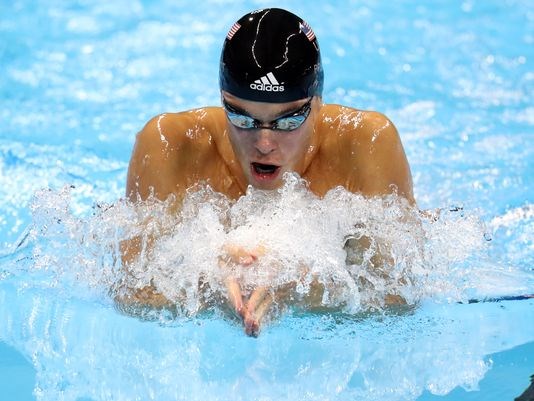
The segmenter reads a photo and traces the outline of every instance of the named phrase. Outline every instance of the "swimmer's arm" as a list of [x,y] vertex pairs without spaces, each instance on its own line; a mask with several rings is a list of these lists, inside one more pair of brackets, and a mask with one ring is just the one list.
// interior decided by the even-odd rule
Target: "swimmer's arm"
[[246,335],[257,337],[260,333],[262,321],[269,310],[274,300],[273,295],[266,287],[259,287],[254,290],[245,306],[243,317],[243,321]]
[[[246,334],[250,336],[257,337],[260,333],[262,321],[270,308],[273,301],[273,294],[269,291],[267,287],[261,286],[254,289],[247,300],[243,297],[241,285],[235,278],[228,276],[224,282],[227,291],[228,301],[236,313],[242,320]],[[219,263],[221,268],[227,268],[232,265],[234,266],[238,265],[242,268],[247,268],[266,252],[265,248],[261,245],[252,250],[247,250],[242,247],[228,244],[224,248],[224,254],[220,259]]]
[[259,335],[261,328],[261,324],[273,301],[272,295],[266,287],[258,287],[253,290],[251,295],[248,300],[244,301],[239,283],[234,279],[228,279],[225,283],[228,293],[228,299],[239,317],[242,319],[245,333],[250,336],[256,337]]
[[120,247],[122,263],[125,277],[121,280],[121,284],[115,294],[114,299],[121,309],[127,312],[140,307],[148,307],[158,309],[166,308],[169,309],[175,305],[162,294],[156,291],[155,287],[151,285],[146,286],[142,288],[131,288],[128,284],[131,278],[131,264],[135,263],[141,252],[141,240],[138,236],[134,238],[121,242]]
[[[164,114],[155,117],[147,123],[143,129],[137,134],[128,169],[126,187],[126,196],[134,204],[140,201],[145,201],[151,196],[162,201],[167,199],[172,193],[176,198],[176,205],[183,192],[179,190],[184,187],[176,184],[184,180],[177,179],[177,171],[187,175],[187,170],[181,169],[178,160],[181,152],[176,149],[181,149],[182,141],[178,135],[172,135],[175,129],[186,129],[185,123],[180,122],[180,118],[175,115],[169,116]],[[121,243],[121,249],[123,265],[127,266],[135,261],[141,252],[141,239],[137,237]],[[175,124],[174,128],[170,120]]]
[[[411,206],[416,205],[413,193],[413,183],[409,164],[400,138],[396,128],[390,120],[382,114],[375,112],[368,112],[357,135],[353,138],[354,154],[358,156],[353,162],[358,175],[361,193],[366,197],[381,196],[396,193],[406,199]],[[389,267],[393,265],[394,261],[388,250],[388,244],[382,243],[377,245],[370,261],[382,276],[388,276]],[[351,250],[353,255],[362,255],[370,246],[372,241],[368,238],[364,237],[357,240],[348,241],[345,245],[346,250]],[[405,302],[401,297],[391,294],[385,298],[386,304],[401,304]],[[413,225],[417,226],[419,222],[414,221]],[[407,214],[406,218],[411,219]]]
[[[360,265],[364,264],[363,256],[371,246],[371,239],[365,236],[358,239],[353,238],[349,239],[345,242],[344,248],[347,253],[346,263]],[[394,260],[384,247],[386,245],[381,243],[382,247],[375,248],[369,262],[375,274],[377,274],[383,279],[389,279],[389,269],[393,266]],[[384,299],[385,305],[396,305],[405,304],[406,302],[403,298],[395,294],[386,294]],[[404,285],[401,278],[399,285]]]
[[[134,203],[148,199],[151,195],[160,200],[165,200],[172,194],[176,195],[177,204],[180,193],[180,187],[176,178],[176,171],[181,171],[184,175],[187,171],[176,169],[180,167],[178,160],[181,152],[175,150],[180,147],[180,138],[172,134],[174,129],[185,129],[177,118],[172,118],[161,115],[151,119],[137,135],[128,170],[126,188],[126,196]],[[152,286],[147,286],[140,289],[134,289],[124,288],[120,289],[121,295],[117,295],[116,301],[123,306],[147,306],[159,308],[171,305],[171,301],[167,299]],[[123,282],[128,283],[131,273],[131,266],[136,262],[142,251],[142,239],[138,236],[124,241],[120,245],[122,263],[127,277]],[[153,241],[149,238],[145,247],[150,247]],[[172,127],[170,119],[176,126]]]

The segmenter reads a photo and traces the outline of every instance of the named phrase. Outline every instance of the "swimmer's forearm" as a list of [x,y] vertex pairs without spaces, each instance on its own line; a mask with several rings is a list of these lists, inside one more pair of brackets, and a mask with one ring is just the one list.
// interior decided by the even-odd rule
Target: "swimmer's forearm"
[[130,265],[135,262],[139,255],[141,251],[141,238],[137,236],[138,237],[131,238],[120,242],[120,249],[122,264],[124,268]]
[[235,312],[241,317],[243,317],[244,307],[241,290],[240,286],[236,279],[232,278],[228,278],[225,280],[225,284],[227,291],[228,299]]
[[266,293],[258,304],[256,304],[254,310],[248,307],[244,319],[245,333],[250,336],[256,337],[260,334],[261,326],[262,322],[267,313],[270,309],[273,302],[273,297],[271,293]]
[[386,294],[384,301],[386,306],[406,305],[407,303],[406,299],[399,295],[393,294]]
[[147,286],[139,289],[128,289],[123,293],[116,295],[114,299],[117,304],[123,309],[126,308],[126,309],[134,307],[146,307],[158,309],[174,307],[174,303],[167,298],[162,294],[156,291],[155,287],[151,286]]
[[375,245],[373,246],[370,238],[363,235],[360,239],[352,238],[347,240],[344,247],[347,254],[347,264],[356,264],[361,265],[364,261],[364,254],[369,251],[369,249],[373,248],[373,253],[370,258],[370,261],[375,268],[382,269],[385,267],[393,265],[394,261],[391,255],[384,248],[386,244],[380,244],[383,246]]

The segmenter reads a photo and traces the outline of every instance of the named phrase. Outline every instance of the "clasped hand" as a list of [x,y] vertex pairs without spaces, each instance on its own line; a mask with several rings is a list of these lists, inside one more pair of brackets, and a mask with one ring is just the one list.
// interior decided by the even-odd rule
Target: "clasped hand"
[[[260,286],[255,288],[247,299],[243,294],[241,286],[236,278],[229,276],[225,279],[225,284],[228,294],[228,298],[231,305],[243,322],[246,335],[257,337],[259,335],[261,322],[264,316],[273,301],[272,295],[265,286]],[[224,248],[224,254],[220,259],[220,266],[223,268],[230,266],[248,267],[257,262],[259,258],[265,254],[265,248],[260,245],[252,250],[248,250],[242,247],[233,245],[226,245]]]

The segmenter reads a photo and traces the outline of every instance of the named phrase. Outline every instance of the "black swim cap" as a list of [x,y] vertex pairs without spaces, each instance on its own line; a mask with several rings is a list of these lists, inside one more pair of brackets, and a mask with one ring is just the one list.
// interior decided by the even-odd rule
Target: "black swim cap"
[[234,24],[228,33],[223,46],[220,63],[220,88],[242,99],[257,101],[279,103],[289,102],[322,94],[323,76],[319,46],[311,27],[299,17],[283,9],[270,8],[254,11],[245,15]]

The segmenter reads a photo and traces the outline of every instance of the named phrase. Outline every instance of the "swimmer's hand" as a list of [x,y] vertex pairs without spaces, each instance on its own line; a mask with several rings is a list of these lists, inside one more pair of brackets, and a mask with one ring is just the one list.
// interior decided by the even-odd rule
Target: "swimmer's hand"
[[248,300],[244,301],[240,286],[236,279],[227,279],[226,284],[229,300],[237,314],[242,319],[246,335],[256,337],[259,335],[261,328],[261,323],[272,302],[272,296],[268,292],[265,286],[254,289]]
[[228,244],[223,247],[225,254],[223,261],[227,263],[231,262],[232,263],[244,266],[248,266],[252,264],[258,260],[261,256],[265,255],[266,251],[265,247],[262,245],[260,245],[255,248],[251,250],[246,249],[240,246],[235,245],[231,244]]
[[[243,321],[245,332],[247,335],[257,337],[261,329],[261,322],[272,302],[272,296],[268,292],[266,287],[259,287],[253,290],[248,300],[244,299],[241,287],[238,281],[234,277],[230,277],[225,280],[228,296],[230,303],[237,314]],[[259,257],[265,254],[265,248],[260,246],[250,251],[238,246],[228,245],[224,247],[226,255],[220,262],[220,266],[226,266],[230,263],[247,267],[257,261]]]
[[243,320],[246,335],[257,337],[259,335],[261,328],[261,323],[266,313],[269,309],[273,300],[272,296],[266,287],[257,287],[252,293],[245,305]]

